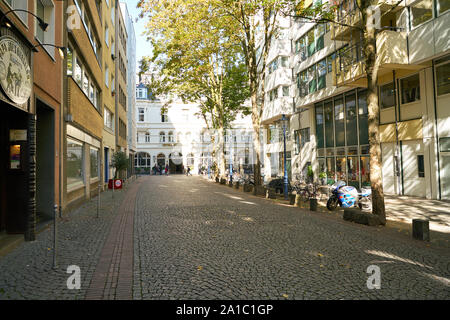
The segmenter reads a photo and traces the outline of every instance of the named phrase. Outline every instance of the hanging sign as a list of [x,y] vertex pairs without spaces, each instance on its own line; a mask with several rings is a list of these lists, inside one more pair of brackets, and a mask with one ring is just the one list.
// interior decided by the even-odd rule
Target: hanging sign
[[9,36],[0,37],[0,85],[8,98],[15,103],[21,105],[27,102],[31,94],[32,85],[31,76],[31,72],[27,56],[23,50],[19,42],[18,42],[13,38]]

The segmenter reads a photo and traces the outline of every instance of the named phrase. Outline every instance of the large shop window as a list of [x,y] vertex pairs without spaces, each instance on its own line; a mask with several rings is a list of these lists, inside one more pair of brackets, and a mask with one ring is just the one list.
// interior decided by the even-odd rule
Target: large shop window
[[358,91],[358,102],[359,124],[359,141],[360,145],[368,144],[369,142],[368,131],[368,115],[367,96],[367,92],[368,91],[364,90],[362,91]]
[[341,98],[335,100],[335,130],[336,146],[344,146],[345,144],[345,131],[344,114],[344,110],[343,99]]
[[99,178],[100,163],[99,154],[99,150],[96,148],[92,148],[91,146],[90,151],[90,175],[91,179],[94,179]]
[[436,74],[437,90],[437,94],[438,96],[450,93],[450,61],[446,62],[448,63],[442,65],[438,65],[436,68]]
[[354,93],[345,97],[346,119],[346,132],[347,146],[352,146],[358,144],[357,127],[357,121],[356,102],[356,98]]
[[82,143],[71,139],[67,139],[67,160],[66,164],[67,168],[66,167],[67,177],[67,184],[68,190],[79,185],[80,186],[84,185],[84,164],[83,166],[84,158],[84,152]]
[[419,74],[417,74],[410,77],[406,78],[400,80],[401,88],[401,98],[402,104],[410,103],[412,102],[419,101],[420,99],[420,79]]
[[316,131],[317,147],[318,149],[323,148],[324,148],[324,124],[323,111],[323,107],[321,103],[319,107],[318,105],[315,110],[316,110]]
[[333,103],[334,102],[330,101],[324,104],[325,127],[325,137],[326,147],[334,147],[334,137],[333,116]]

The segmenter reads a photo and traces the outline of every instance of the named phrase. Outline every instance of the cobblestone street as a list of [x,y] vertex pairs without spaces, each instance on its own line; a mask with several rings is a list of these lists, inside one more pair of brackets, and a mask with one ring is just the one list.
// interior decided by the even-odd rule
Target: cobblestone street
[[[450,299],[450,254],[448,249],[421,242],[385,227],[368,227],[347,222],[321,212],[312,212],[249,194],[199,178],[173,175],[142,177],[114,195],[114,201],[110,192],[103,193],[100,218],[96,218],[96,198],[58,222],[58,269],[52,270],[53,231],[52,226],[40,233],[35,242],[23,243],[13,251],[0,259],[0,299],[130,299],[309,299]],[[81,270],[81,290],[68,290],[66,284],[69,275],[66,270],[69,265],[78,265]],[[379,266],[381,273],[381,289],[368,290],[367,285],[369,265]]]

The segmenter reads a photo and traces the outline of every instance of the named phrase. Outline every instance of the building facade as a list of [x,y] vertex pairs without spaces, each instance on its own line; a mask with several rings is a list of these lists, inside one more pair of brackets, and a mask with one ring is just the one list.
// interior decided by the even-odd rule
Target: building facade
[[[380,112],[380,135],[382,151],[383,186],[386,194],[397,194],[439,199],[449,199],[449,184],[450,178],[448,125],[450,120],[448,111],[450,42],[448,38],[450,21],[448,1],[431,0],[401,2],[395,6],[384,3],[378,6],[381,18],[377,38],[377,63],[379,67],[378,85]],[[349,26],[358,26],[361,22],[361,16],[353,0],[339,1],[337,18],[341,24],[317,24],[307,20],[291,18],[290,37],[292,80],[292,89],[295,108],[290,120],[292,174],[293,178],[304,177],[308,166],[312,167],[316,180],[325,173],[329,184],[339,179],[357,187],[369,184],[369,158],[368,113],[366,98],[367,81],[365,77],[362,51],[362,37]],[[275,113],[283,107],[277,100],[267,113]],[[274,81],[281,86],[286,85],[281,75]],[[265,156],[272,166],[276,157]],[[270,74],[265,80],[271,84]],[[275,84],[268,87],[267,95]]]
[[[213,158],[214,132],[207,130],[204,119],[197,115],[200,110],[198,104],[186,104],[179,100],[157,99],[149,91],[146,85],[141,82],[136,88],[136,95],[137,153],[135,159],[136,173],[151,173],[155,166],[164,169],[167,165],[171,174],[184,173],[188,166],[193,174],[206,173],[209,165],[211,169],[213,161],[220,161]],[[243,118],[239,116],[232,124],[232,127],[226,132],[224,149],[225,153],[225,163],[228,171],[230,162],[233,162],[233,171],[249,169],[253,160],[251,131],[252,132],[251,120],[249,116]]]
[[136,140],[135,138],[137,133],[136,128],[136,116],[135,114],[136,110],[135,106],[136,100],[136,68],[137,64],[136,57],[136,38],[133,20],[129,13],[125,2],[121,2],[120,5],[127,32],[127,45],[126,49],[127,59],[127,101],[127,141],[129,153],[130,165],[130,169],[128,172],[128,176],[134,174],[134,159],[136,152]]
[[66,67],[66,75],[64,79],[64,99],[65,105],[64,116],[65,124],[63,133],[65,154],[63,166],[64,170],[63,183],[63,209],[69,209],[98,193],[98,187],[101,182],[100,168],[103,136],[103,108],[102,99],[104,74],[103,69],[103,48],[104,44],[102,14],[104,10],[104,1],[69,0],[65,2],[65,21],[72,21],[72,24],[68,23],[64,24],[65,30],[67,52]]
[[[59,205],[61,199],[60,188],[60,165],[61,153],[60,136],[62,88],[62,64],[63,59],[57,47],[62,45],[63,4],[59,3],[50,3],[38,0],[1,0],[0,5],[0,147],[2,156],[0,160],[0,232],[15,233],[23,233],[26,240],[34,240],[36,223],[53,217],[54,204]],[[50,72],[54,77],[47,77]]]

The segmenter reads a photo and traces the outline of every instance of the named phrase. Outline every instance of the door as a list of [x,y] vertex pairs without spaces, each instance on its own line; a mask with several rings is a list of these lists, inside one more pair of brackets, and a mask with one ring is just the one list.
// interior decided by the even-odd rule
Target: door
[[382,172],[383,186],[383,190],[385,194],[396,194],[396,190],[395,161],[394,159],[395,155],[395,143],[381,143],[382,155]]
[[425,172],[424,159],[424,150],[422,141],[418,140],[414,140],[410,141],[403,141],[401,149],[402,153],[402,161],[403,183],[403,194],[411,196],[424,197],[426,196],[426,185],[425,176],[428,174]]
[[108,148],[104,148],[104,180],[107,184],[109,180],[109,150]]
[[441,153],[441,171],[440,175],[441,183],[441,199],[446,200],[450,200],[450,153]]

